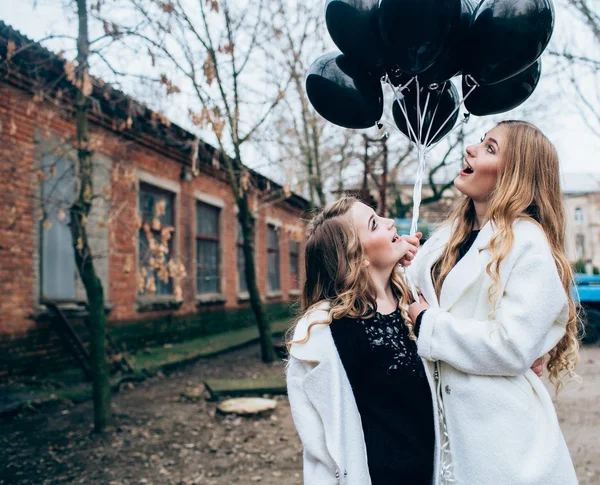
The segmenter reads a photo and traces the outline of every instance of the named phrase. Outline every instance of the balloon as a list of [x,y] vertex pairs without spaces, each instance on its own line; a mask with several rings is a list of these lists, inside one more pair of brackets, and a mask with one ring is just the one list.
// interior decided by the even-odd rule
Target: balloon
[[366,66],[373,67],[382,67],[382,45],[379,30],[377,13],[379,0],[328,0],[325,7],[325,16],[327,27],[333,41],[342,52]]
[[523,71],[537,60],[549,42],[554,26],[554,9],[551,0],[483,0],[475,11],[473,23],[469,32],[469,44],[468,53],[465,57],[465,65],[463,72],[471,75],[480,84],[493,84],[509,78]]
[[[538,59],[535,63],[524,71],[506,80],[496,84],[476,87],[473,91],[465,100],[465,108],[471,113],[478,116],[490,115],[500,113],[515,108],[528,99],[535,89],[541,76],[541,59]],[[471,89],[463,76],[463,95],[466,95]]]
[[[406,120],[398,101],[394,101],[392,111],[395,122],[399,129],[413,141],[417,141],[427,146],[435,143],[445,136],[454,126],[459,114],[460,97],[454,83],[447,81],[442,88],[431,90],[425,86],[420,88],[419,98],[422,116],[427,102],[423,126],[419,136],[416,88],[416,84],[412,84],[403,91],[406,110],[413,130],[419,140],[415,140],[407,125]],[[426,101],[429,93],[429,102]],[[444,123],[450,116],[450,120]],[[432,137],[434,141],[429,141]]]
[[459,74],[463,68],[466,43],[468,33],[477,4],[474,0],[461,0],[461,14],[460,21],[455,27],[453,31],[450,35],[448,45],[431,66],[419,74],[419,77],[421,85],[439,84],[444,82]]
[[380,78],[370,74],[343,54],[337,53],[329,53],[318,58],[309,69],[306,80],[306,89],[309,100],[318,113],[330,122],[347,128],[360,129],[371,127],[381,118],[383,111],[383,95]]
[[393,68],[399,68],[408,74],[415,75],[430,67],[443,50],[447,42],[452,29],[460,22],[461,0],[380,0],[378,16],[380,29],[385,49],[384,54],[386,64]]

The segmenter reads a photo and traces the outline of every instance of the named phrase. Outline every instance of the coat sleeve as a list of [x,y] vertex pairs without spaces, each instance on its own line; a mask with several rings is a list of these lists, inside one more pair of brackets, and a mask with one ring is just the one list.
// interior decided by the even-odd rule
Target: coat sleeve
[[308,485],[335,485],[339,483],[336,477],[336,465],[329,452],[326,445],[324,426],[319,415],[307,396],[303,388],[303,383],[308,364],[291,357],[287,371],[287,384],[288,394],[293,420],[303,446],[303,484]]
[[420,356],[431,361],[441,360],[466,373],[485,375],[496,375],[511,376],[524,374],[536,359],[553,348],[565,333],[566,317],[568,313],[567,297],[553,258],[549,254],[521,254],[511,270],[496,312],[493,318],[485,320],[461,319],[439,309],[429,309],[424,313],[418,339],[418,351]]

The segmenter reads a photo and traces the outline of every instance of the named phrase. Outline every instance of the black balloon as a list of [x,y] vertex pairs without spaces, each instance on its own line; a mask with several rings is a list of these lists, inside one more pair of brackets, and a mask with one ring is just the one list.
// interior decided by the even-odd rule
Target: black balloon
[[410,75],[415,75],[431,66],[447,44],[451,32],[460,21],[461,0],[381,0],[378,13],[380,30],[385,49],[384,54],[386,65],[391,68],[398,68]]
[[469,30],[477,4],[475,0],[461,0],[461,12],[460,23],[458,23],[450,34],[448,44],[443,51],[431,66],[419,74],[419,78],[422,84],[439,84],[459,74],[463,68],[466,43]]
[[456,88],[452,82],[446,82],[441,88],[433,90],[423,87],[419,89],[419,104],[421,108],[421,117],[425,111],[423,126],[419,132],[416,88],[416,84],[413,84],[402,92],[404,96],[403,100],[409,120],[417,140],[409,129],[399,101],[394,101],[392,110],[394,119],[397,126],[406,136],[413,141],[427,145],[435,143],[445,136],[454,126],[459,114],[460,97]]
[[[537,85],[541,76],[541,59],[538,59],[535,63],[524,71],[515,76],[496,84],[476,87],[465,99],[465,108],[471,113],[478,116],[490,115],[500,113],[514,108],[518,106],[531,96]],[[471,89],[466,79],[463,76],[463,95],[466,95]]]
[[357,129],[362,129],[371,127],[381,118],[383,110],[383,95],[380,78],[372,75],[343,54],[337,53],[329,53],[318,58],[311,66],[307,74],[306,83],[306,89],[309,100],[317,112],[330,122],[343,127]]
[[373,67],[382,67],[382,47],[377,16],[379,0],[328,0],[325,9],[325,16],[327,27],[333,41],[342,52],[366,66]]
[[554,8],[551,0],[483,0],[476,9],[469,33],[469,43],[468,54],[465,58],[464,73],[469,74],[480,84],[493,84],[509,78],[526,69],[537,60],[549,42],[554,26]]

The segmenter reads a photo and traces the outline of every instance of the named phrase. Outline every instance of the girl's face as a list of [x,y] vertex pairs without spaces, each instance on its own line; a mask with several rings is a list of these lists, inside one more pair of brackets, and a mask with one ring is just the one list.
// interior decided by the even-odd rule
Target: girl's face
[[495,127],[486,134],[478,145],[474,145],[467,147],[464,162],[464,167],[454,182],[455,185],[459,191],[470,198],[475,202],[479,202],[484,203],[488,201],[496,186],[499,170],[501,166],[502,156],[505,138],[504,127],[500,125]]
[[394,225],[394,220],[378,216],[373,209],[361,202],[356,202],[351,209],[351,218],[360,240],[365,258],[369,263],[370,267],[376,270],[385,269],[385,270],[392,269],[398,262],[410,249],[410,245],[397,235],[397,231]]

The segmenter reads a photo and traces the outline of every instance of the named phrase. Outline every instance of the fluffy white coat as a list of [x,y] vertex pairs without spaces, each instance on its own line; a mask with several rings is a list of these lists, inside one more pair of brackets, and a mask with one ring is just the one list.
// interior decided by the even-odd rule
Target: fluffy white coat
[[546,237],[541,227],[531,221],[521,220],[514,223],[514,245],[500,266],[501,285],[499,305],[494,314],[487,294],[493,280],[485,271],[492,255],[486,248],[494,232],[493,224],[488,223],[483,227],[473,245],[445,279],[438,302],[431,278],[431,267],[439,258],[450,236],[450,227],[442,228],[423,246],[408,273],[432,308],[423,315],[418,341],[418,351],[431,370],[437,360],[455,479],[458,484],[489,485],[567,485],[578,484],[574,468],[560,428],[551,398],[543,383],[530,368],[534,360],[550,351],[564,335],[568,313],[567,296],[563,287]]

